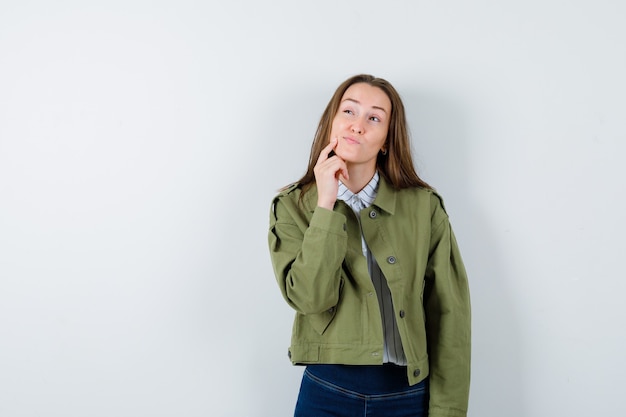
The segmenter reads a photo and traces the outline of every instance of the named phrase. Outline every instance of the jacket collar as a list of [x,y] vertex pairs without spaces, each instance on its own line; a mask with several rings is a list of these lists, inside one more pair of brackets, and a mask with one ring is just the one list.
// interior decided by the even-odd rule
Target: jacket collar
[[373,203],[376,206],[392,215],[395,213],[397,196],[397,191],[387,180],[384,175],[380,175],[380,179],[379,184],[378,193]]

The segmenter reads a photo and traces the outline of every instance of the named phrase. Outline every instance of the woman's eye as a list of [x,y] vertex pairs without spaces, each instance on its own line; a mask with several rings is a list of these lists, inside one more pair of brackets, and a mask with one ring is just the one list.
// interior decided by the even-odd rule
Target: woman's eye
[[347,114],[353,114],[353,111],[349,109],[345,109],[343,112]]
[[371,116],[370,119],[371,120],[376,122],[380,122],[380,119],[379,118],[375,116]]

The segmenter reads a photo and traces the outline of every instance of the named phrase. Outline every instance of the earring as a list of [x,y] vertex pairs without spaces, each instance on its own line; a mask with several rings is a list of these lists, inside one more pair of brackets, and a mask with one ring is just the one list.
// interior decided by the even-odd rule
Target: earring
[[387,150],[385,149],[381,149],[382,156],[383,155],[387,155]]

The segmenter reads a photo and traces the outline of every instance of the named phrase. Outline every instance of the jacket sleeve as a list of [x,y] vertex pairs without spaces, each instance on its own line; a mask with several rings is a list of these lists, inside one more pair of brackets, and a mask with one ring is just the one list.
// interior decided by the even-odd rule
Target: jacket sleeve
[[469,292],[467,276],[454,235],[440,199],[433,196],[432,228],[429,258],[425,277],[426,281],[425,299],[426,325],[430,365],[430,394],[429,417],[466,417],[469,396],[470,374],[471,318]]
[[338,304],[341,285],[341,271],[347,248],[347,233],[345,229],[345,215],[319,207],[315,208],[309,221],[295,198],[279,195],[273,202],[270,214],[269,249],[275,275],[283,296],[290,306],[302,314],[314,314],[326,311]]

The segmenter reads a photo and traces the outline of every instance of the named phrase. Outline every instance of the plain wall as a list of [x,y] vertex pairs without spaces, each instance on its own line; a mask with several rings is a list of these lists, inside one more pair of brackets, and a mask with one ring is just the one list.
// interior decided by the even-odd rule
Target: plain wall
[[626,3],[617,0],[443,1],[172,1],[0,1],[0,415],[4,417],[197,416],[291,416],[303,368],[291,366],[286,355],[293,313],[282,299],[272,273],[267,247],[268,206],[277,189],[302,175],[318,118],[336,86],[351,74],[366,72],[389,79],[405,98],[419,173],[443,195],[470,275],[473,307],[473,372],[469,416],[488,417],[624,415],[626,288],[623,269],[626,201],[624,154],[626,150]]

